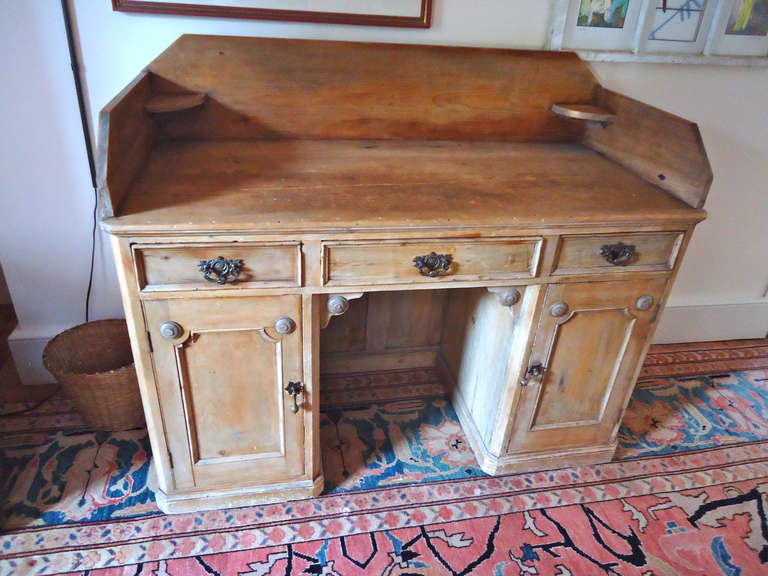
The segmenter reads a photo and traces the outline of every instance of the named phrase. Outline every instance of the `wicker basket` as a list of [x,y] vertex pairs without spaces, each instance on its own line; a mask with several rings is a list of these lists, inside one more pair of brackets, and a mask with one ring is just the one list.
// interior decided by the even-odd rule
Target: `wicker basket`
[[71,400],[87,424],[94,429],[115,431],[141,427],[145,423],[126,323],[122,320],[113,319],[90,322],[67,330],[58,335],[47,344],[43,356],[43,363],[61,385],[64,392]]

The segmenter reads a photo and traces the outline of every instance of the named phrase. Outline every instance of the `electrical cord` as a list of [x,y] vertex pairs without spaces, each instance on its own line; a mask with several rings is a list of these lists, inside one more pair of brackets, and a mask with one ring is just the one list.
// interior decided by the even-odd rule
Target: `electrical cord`
[[95,249],[97,224],[98,190],[96,170],[93,147],[80,71],[79,59],[76,47],[69,4],[69,0],[61,0],[61,4],[70,59],[70,63],[74,81],[84,141],[88,160],[91,182],[93,190],[93,203],[89,279],[85,299],[85,323],[90,320],[90,302],[92,294],[95,262]]
[[[89,278],[85,298],[85,323],[90,320],[90,303],[93,287],[95,260],[95,251],[97,224],[98,191],[96,171],[91,134],[89,126],[83,88],[80,73],[79,58],[76,50],[69,4],[67,0],[61,0],[61,4],[69,53],[79,110],[85,147],[88,159],[90,176],[93,193],[93,202],[91,236]],[[26,414],[35,410],[50,400],[60,392],[62,387],[58,386],[55,391],[42,400],[27,408],[12,412],[0,413],[0,418],[4,418]]]

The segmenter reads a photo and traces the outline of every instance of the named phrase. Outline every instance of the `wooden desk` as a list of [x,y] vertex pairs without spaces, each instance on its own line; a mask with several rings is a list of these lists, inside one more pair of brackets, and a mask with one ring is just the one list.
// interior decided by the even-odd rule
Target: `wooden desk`
[[614,453],[618,425],[694,226],[701,220],[711,174],[696,125],[603,89],[574,54],[243,38],[183,36],[103,111],[101,119],[101,222],[112,238],[159,483],[159,506],[171,512],[309,497],[322,491],[318,409],[320,374],[437,366],[451,391],[453,402],[482,469],[493,474],[608,461]]

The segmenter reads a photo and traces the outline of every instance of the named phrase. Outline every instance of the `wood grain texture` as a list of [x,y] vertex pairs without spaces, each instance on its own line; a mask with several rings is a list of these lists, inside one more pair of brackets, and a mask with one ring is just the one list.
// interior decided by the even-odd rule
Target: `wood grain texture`
[[[442,283],[458,280],[493,278],[521,278],[536,276],[540,243],[539,238],[513,239],[494,239],[454,240],[440,239],[415,241],[399,240],[367,242],[325,243],[323,252],[325,273],[324,284],[328,286],[385,283],[402,283],[411,284],[421,282]],[[434,253],[452,258],[449,269],[439,276],[432,277],[421,274],[414,264],[414,257],[425,256]]]
[[581,137],[582,128],[552,114],[549,108],[553,102],[591,102],[598,83],[576,54],[454,47],[184,35],[148,66],[149,71],[190,91],[205,93],[218,105],[231,113],[229,122],[219,115],[209,115],[209,106],[179,117],[176,123],[165,125],[168,135],[197,137],[397,139],[536,141],[572,141]]
[[147,112],[154,114],[162,114],[183,111],[202,106],[206,98],[206,94],[155,94],[146,101],[144,107]]
[[324,479],[321,474],[314,481],[304,480],[266,484],[242,485],[234,489],[211,489],[204,492],[191,492],[168,494],[159,489],[155,491],[158,508],[167,514],[175,514],[192,513],[206,510],[255,506],[291,500],[302,500],[318,496],[322,493],[324,486]]
[[[539,362],[547,369],[542,378],[532,380],[522,391],[507,452],[533,452],[613,444],[615,431],[624,409],[624,401],[634,382],[635,369],[644,352],[648,335],[658,318],[659,302],[665,291],[667,279],[598,283],[553,284],[548,287],[528,365]],[[639,310],[634,306],[638,298],[647,294],[653,296],[656,303],[650,310]],[[550,307],[557,302],[566,302],[569,312],[556,318],[550,314]]]
[[[111,232],[160,487],[159,502],[164,511],[194,510],[312,496],[322,489],[319,423],[319,373],[437,366],[451,383],[456,408],[483,470],[492,474],[604,461],[613,453],[618,425],[693,227],[706,216],[701,207],[711,176],[696,125],[602,89],[575,55],[476,49],[184,36],[105,109],[100,144],[104,227]],[[199,260],[221,256],[245,260],[243,281],[221,287],[202,282],[197,267]],[[426,278],[418,274],[412,258],[432,252],[452,254],[455,263],[446,277]],[[617,115],[611,126],[562,118],[550,110],[559,101],[595,121],[595,105]],[[626,267],[611,266],[599,252],[603,244],[635,244],[638,257]],[[304,381],[300,415],[289,413],[282,388],[287,381]],[[180,322],[185,334],[173,343],[159,337],[159,324],[167,320]],[[529,364],[539,361],[549,368],[540,382],[520,385]],[[327,302],[334,293],[351,299],[347,313],[331,318]],[[279,316],[290,316],[297,324],[295,332],[279,338],[271,328]],[[521,298],[510,307],[498,303],[501,289],[519,290]],[[559,300],[570,306],[566,314],[553,318],[549,308]],[[648,295],[655,299],[651,309],[638,309],[638,298]]]
[[513,346],[518,328],[516,317],[521,308],[520,302],[511,309],[500,305],[495,295],[483,289],[451,290],[442,336],[441,349],[441,362],[447,367],[452,383],[452,397],[464,405],[483,446],[487,446],[497,427],[501,427],[505,424],[497,420],[496,415],[507,388],[507,374],[513,357],[518,351]]
[[[684,232],[662,232],[656,233],[564,236],[561,238],[556,265],[552,275],[602,273],[618,273],[663,270],[673,270]],[[603,246],[616,244],[621,243],[635,247],[635,256],[627,265],[616,266],[607,261],[600,253]]]
[[369,292],[362,299],[350,301],[350,308],[344,315],[332,318],[330,323],[321,335],[321,371],[326,372],[353,372],[363,370],[383,370],[413,367],[433,367],[447,312],[448,291],[442,290],[418,291]]
[[152,453],[152,463],[160,492],[174,491],[176,486],[168,442],[166,426],[163,420],[160,396],[156,386],[151,346],[141,302],[138,296],[136,272],[133,262],[131,247],[129,239],[111,236],[110,241],[118,279],[123,306],[130,337],[132,350]]
[[368,297],[349,301],[350,308],[342,316],[332,317],[327,327],[322,330],[320,337],[320,347],[324,355],[343,352],[361,352],[366,350],[366,331],[368,311],[370,301]]
[[[160,395],[169,449],[173,455],[176,488],[196,489],[221,488],[301,479],[305,473],[304,449],[305,443],[303,413],[294,414],[288,408],[290,400],[283,389],[289,380],[302,382],[302,338],[300,296],[269,297],[225,298],[205,300],[157,300],[144,303],[147,326],[152,343],[157,388]],[[169,342],[160,335],[159,326],[166,321],[178,322],[184,330],[182,337]],[[283,316],[292,317],[298,326],[291,335],[279,336],[273,329],[274,321]]]
[[[245,287],[287,287],[300,285],[302,276],[300,243],[295,242],[280,243],[196,244],[134,245],[133,250],[140,288],[146,290],[184,290],[199,289],[220,291]],[[200,261],[219,258],[242,260],[241,272],[234,282],[221,285],[206,280],[199,268]]]
[[593,223],[605,225],[622,221],[649,224],[667,221],[699,221],[705,215],[598,154],[579,145],[547,144],[361,141],[173,141],[156,146],[144,170],[134,184],[119,217],[103,222],[112,233],[207,231],[281,231],[435,227],[492,226],[544,227]]
[[98,137],[97,167],[100,213],[101,217],[110,217],[117,213],[120,204],[127,194],[130,185],[142,168],[150,153],[154,138],[154,126],[152,121],[144,112],[144,107],[151,95],[151,83],[149,75],[144,72],[137,77],[102,109],[99,116]]
[[584,144],[631,170],[695,208],[702,208],[712,182],[713,176],[697,125],[674,115],[608,90],[600,89],[598,100],[600,105],[613,111],[617,116],[616,122],[605,128],[599,125],[588,125],[584,138]]
[[616,120],[616,116],[608,110],[591,104],[561,104],[555,103],[551,108],[554,113],[562,117],[589,122],[596,122],[604,124],[608,124],[612,123]]

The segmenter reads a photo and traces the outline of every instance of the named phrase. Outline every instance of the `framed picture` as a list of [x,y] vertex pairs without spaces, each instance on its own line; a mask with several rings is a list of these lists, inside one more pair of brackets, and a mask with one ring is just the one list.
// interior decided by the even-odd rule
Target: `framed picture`
[[124,12],[186,15],[212,17],[241,18],[378,26],[421,28],[428,28],[431,23],[432,0],[186,0],[182,2],[171,0],[112,0],[113,10]]
[[717,5],[717,0],[654,0],[649,8],[649,12],[644,19],[644,25],[639,35],[638,52],[651,52],[697,54],[703,53],[708,36],[713,14]]
[[727,0],[720,5],[714,19],[713,32],[707,47],[707,53],[719,55],[768,56],[768,0]]
[[641,0],[561,0],[555,10],[563,11],[564,15],[562,35],[557,40],[561,48],[571,49],[575,48],[592,50],[625,51],[632,49],[640,15]]
[[550,43],[552,49],[578,51],[582,57],[588,60],[705,63],[768,66],[768,0],[556,0]]

